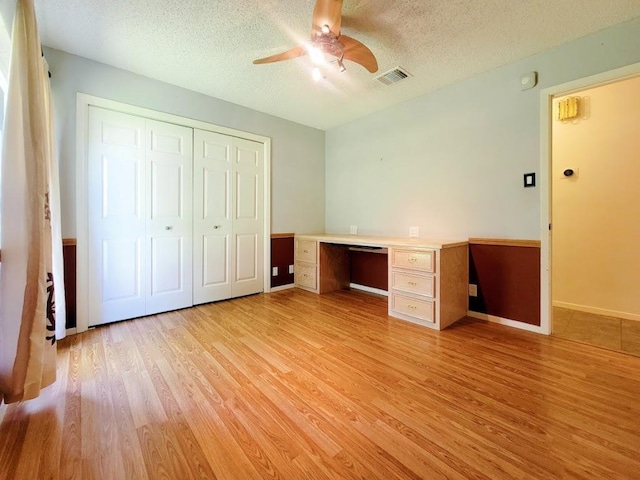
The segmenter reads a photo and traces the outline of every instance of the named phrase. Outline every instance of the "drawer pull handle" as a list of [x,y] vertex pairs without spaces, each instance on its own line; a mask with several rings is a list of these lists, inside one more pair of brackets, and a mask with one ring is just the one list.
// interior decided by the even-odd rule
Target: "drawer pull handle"
[[415,305],[410,305],[412,304],[408,305],[408,308],[414,310],[417,308]]
[[165,226],[165,230],[169,231],[173,229],[173,226],[167,225],[169,226]]
[[303,253],[309,253],[308,250],[303,250]]
[[214,225],[213,229],[214,228],[215,229],[219,229],[223,226],[219,225]]
[[412,286],[416,286],[417,284],[417,283],[413,281],[409,281],[408,284],[408,285]]
[[417,258],[415,257],[411,257],[407,260],[411,263],[415,263],[417,260]]

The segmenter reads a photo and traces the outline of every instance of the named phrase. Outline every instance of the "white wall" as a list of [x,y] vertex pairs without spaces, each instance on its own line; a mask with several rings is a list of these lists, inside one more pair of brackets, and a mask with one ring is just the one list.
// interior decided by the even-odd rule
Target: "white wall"
[[266,136],[272,138],[272,232],[285,232],[308,233],[322,231],[324,226],[324,132],[223,101],[56,50],[45,48],[45,55],[50,67],[60,162],[62,217],[63,237],[76,237],[75,207],[76,137],[76,94],[79,92]]
[[[326,138],[326,230],[330,232],[349,232],[349,225],[357,225],[359,233],[382,234],[407,236],[409,226],[419,226],[422,237],[484,237],[540,239],[540,193],[538,188],[523,188],[523,173],[539,171],[540,115],[540,89],[640,61],[640,19],[561,46],[549,51],[480,75],[430,94],[387,109],[328,131]],[[540,79],[538,87],[524,92],[520,91],[520,75],[537,70]]]
[[[553,220],[552,251],[553,299],[554,305],[627,318],[640,319],[640,296],[637,291],[640,280],[640,190],[637,183],[640,178],[640,144],[638,140],[638,127],[640,123],[640,76],[622,81],[581,91],[574,94],[582,99],[585,112],[579,120],[565,122],[553,121],[552,178]],[[563,172],[568,167],[578,172],[571,177],[564,177]],[[557,100],[552,111],[557,112]]]
[[0,0],[0,71],[4,76],[6,78],[8,74],[9,61],[10,57],[10,39],[12,28],[13,16],[17,0]]

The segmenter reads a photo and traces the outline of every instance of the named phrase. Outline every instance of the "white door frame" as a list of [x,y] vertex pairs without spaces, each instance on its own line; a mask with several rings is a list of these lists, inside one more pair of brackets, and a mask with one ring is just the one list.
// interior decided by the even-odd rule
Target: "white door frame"
[[77,286],[76,301],[76,332],[80,333],[88,329],[88,244],[87,173],[87,158],[88,146],[87,142],[89,105],[139,116],[150,119],[214,132],[255,141],[263,144],[264,148],[263,222],[264,266],[264,293],[270,292],[271,220],[271,193],[270,189],[271,183],[270,167],[271,163],[271,139],[264,136],[233,129],[179,116],[89,95],[78,92],[77,97],[76,128],[76,216],[77,236],[76,259],[76,282]]
[[640,74],[640,62],[598,74],[547,88],[541,91],[540,126],[540,208],[541,222],[540,226],[541,250],[540,275],[541,282],[540,303],[541,320],[540,333],[549,335],[551,331],[552,294],[551,275],[551,232],[549,228],[551,221],[551,210],[552,204],[551,193],[552,129],[553,118],[552,103],[554,97],[566,95],[571,93],[633,77]]

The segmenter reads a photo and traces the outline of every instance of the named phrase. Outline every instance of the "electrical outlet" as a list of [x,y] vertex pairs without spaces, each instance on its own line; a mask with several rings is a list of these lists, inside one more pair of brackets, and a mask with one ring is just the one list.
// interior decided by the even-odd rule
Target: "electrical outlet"
[[350,234],[355,235],[357,235],[357,226],[353,225],[351,225],[350,228]]
[[478,295],[477,289],[477,285],[475,284],[469,284],[468,289],[469,296],[473,297],[477,297]]
[[278,268],[277,266],[272,268],[272,276],[274,277],[278,276]]
[[294,265],[289,265],[289,269],[288,267],[289,274],[294,274]]
[[413,237],[415,238],[419,237],[419,227],[417,226],[411,226],[413,227],[409,227],[409,237]]

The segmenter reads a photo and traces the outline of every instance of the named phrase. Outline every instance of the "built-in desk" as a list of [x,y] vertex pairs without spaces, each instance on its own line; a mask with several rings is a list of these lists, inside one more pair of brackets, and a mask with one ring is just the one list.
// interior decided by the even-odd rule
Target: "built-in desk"
[[406,238],[348,235],[319,234],[315,235],[295,235],[295,259],[294,278],[297,287],[319,294],[350,287],[349,248],[353,246],[387,248],[389,284],[388,312],[391,316],[440,330],[445,328],[466,315],[468,304],[468,242],[433,240],[421,238]]

